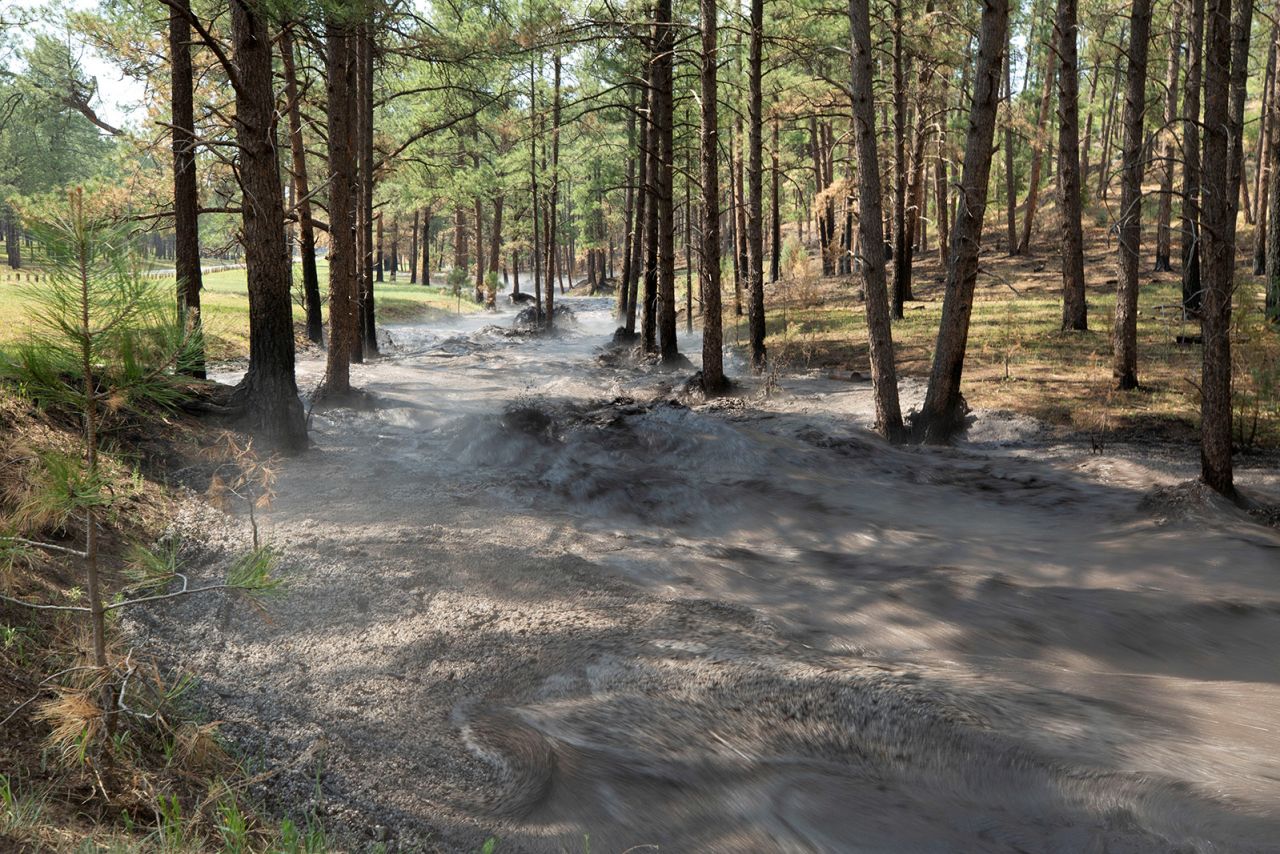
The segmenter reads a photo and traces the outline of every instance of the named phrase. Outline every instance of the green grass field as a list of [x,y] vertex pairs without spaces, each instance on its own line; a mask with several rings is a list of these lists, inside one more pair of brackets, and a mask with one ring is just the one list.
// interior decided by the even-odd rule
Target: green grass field
[[[217,360],[245,357],[248,351],[248,301],[245,269],[236,269],[204,274],[203,279],[202,305],[209,358]],[[403,322],[440,313],[475,310],[474,303],[466,299],[459,301],[439,286],[409,285],[405,274],[398,283],[384,281],[375,285],[376,312],[380,323]],[[4,269],[0,274],[0,345],[20,340],[27,333],[26,308],[30,300],[29,291],[39,287],[40,268],[34,264],[17,272]],[[294,313],[295,327],[301,339],[305,317],[300,298],[301,266],[294,265],[295,290]],[[327,293],[327,266],[322,260],[318,266],[322,295]],[[156,278],[157,287],[174,288],[174,280],[170,278]]]

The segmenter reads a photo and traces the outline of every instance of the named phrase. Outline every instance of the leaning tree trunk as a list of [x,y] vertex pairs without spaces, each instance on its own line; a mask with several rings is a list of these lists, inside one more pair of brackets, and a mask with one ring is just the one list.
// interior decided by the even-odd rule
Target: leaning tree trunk
[[1113,375],[1120,390],[1137,389],[1137,323],[1139,280],[1139,257],[1141,233],[1141,213],[1146,85],[1149,36],[1152,13],[1150,0],[1134,0],[1131,8],[1121,173],[1121,198],[1117,228],[1119,238],[1117,294],[1112,340],[1113,352]]
[[323,325],[315,250],[315,234],[301,118],[300,95],[292,35],[292,25],[285,27],[281,35],[281,47],[288,105],[293,182],[296,199],[307,332],[308,339],[314,343],[321,343]]
[[1185,313],[1193,315],[1199,312],[1202,303],[1199,224],[1200,216],[1201,151],[1200,134],[1200,116],[1203,63],[1203,44],[1205,0],[1188,0],[1188,59],[1183,114],[1183,138],[1182,143],[1183,165],[1181,218],[1182,304]]
[[875,400],[877,429],[890,441],[901,439],[903,428],[896,380],[885,268],[879,159],[876,144],[872,46],[868,0],[848,0],[851,35],[851,88],[854,140],[858,162],[859,240],[862,250],[861,265],[865,286],[865,303],[870,351],[870,364]]
[[1238,19],[1232,22],[1232,0],[1209,0],[1206,11],[1203,164],[1223,164],[1224,168],[1206,169],[1203,176],[1204,200],[1202,210],[1203,271],[1201,413],[1201,476],[1205,483],[1222,495],[1233,496],[1231,360],[1230,332],[1236,255],[1235,236],[1243,156],[1242,137],[1253,0],[1241,0]]
[[977,60],[973,80],[973,95],[959,193],[959,206],[952,230],[951,263],[947,270],[943,309],[926,399],[916,421],[916,428],[926,442],[945,442],[962,426],[965,407],[960,387],[977,272],[992,155],[994,130],[999,99],[1001,64],[1009,12],[1008,0],[985,0],[980,25]]
[[[201,294],[202,284],[199,236],[199,198],[196,167],[196,141],[194,125],[193,88],[193,71],[190,47],[189,0],[176,0],[169,16],[169,43],[171,66],[172,135],[171,140],[174,180],[174,205],[175,267],[178,309],[185,328],[198,336],[201,325]],[[197,358],[188,368],[191,374],[201,378],[205,376],[204,354],[202,345]]]
[[1164,140],[1161,162],[1161,190],[1157,226],[1157,239],[1154,270],[1158,272],[1172,271],[1171,260],[1172,232],[1171,228],[1174,168],[1177,141],[1173,132],[1178,117],[1178,102],[1177,89],[1181,51],[1182,22],[1180,5],[1175,4],[1173,13],[1167,78],[1166,126],[1162,132]]
[[286,451],[296,451],[306,446],[306,426],[295,378],[295,354],[292,316],[291,271],[284,225],[284,204],[276,146],[276,117],[270,35],[263,15],[245,0],[231,0],[232,39],[238,83],[236,94],[237,144],[239,151],[239,178],[245,202],[242,206],[242,230],[248,281],[250,340],[249,367],[235,394],[237,404],[243,408],[252,431],[262,434],[269,444]]
[[328,124],[329,204],[329,333],[324,393],[343,395],[350,391],[350,363],[352,350],[358,338],[357,293],[357,239],[359,194],[354,147],[357,134],[355,110],[355,53],[349,24],[338,17],[339,13],[331,13],[326,24],[326,81]]
[[1059,123],[1058,156],[1061,221],[1063,296],[1062,330],[1087,330],[1087,311],[1083,262],[1082,199],[1079,161],[1078,110],[1079,91],[1076,0],[1058,0],[1054,39],[1059,63],[1058,80],[1058,105]]
[[746,232],[748,253],[747,293],[748,299],[748,323],[752,366],[757,371],[763,370],[766,361],[765,332],[763,219],[763,120],[762,87],[763,0],[751,0],[748,71],[748,203]]

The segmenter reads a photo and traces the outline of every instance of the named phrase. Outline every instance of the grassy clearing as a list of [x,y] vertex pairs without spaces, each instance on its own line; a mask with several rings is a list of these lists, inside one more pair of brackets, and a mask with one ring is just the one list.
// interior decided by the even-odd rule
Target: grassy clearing
[[[216,360],[243,358],[248,354],[248,305],[246,272],[242,268],[204,274],[202,304],[209,358]],[[405,275],[399,283],[385,282],[375,284],[376,309],[380,323],[406,322],[440,313],[475,310],[474,304],[465,298],[459,302],[441,286],[408,285]],[[26,288],[40,286],[36,278],[42,275],[37,263],[17,273],[5,269],[0,274],[0,345],[18,340],[25,334]],[[301,301],[301,267],[295,264],[295,293],[294,310],[295,332],[300,344],[305,344],[305,315]],[[322,261],[318,264],[322,295],[327,293],[327,265]],[[173,287],[173,278],[157,278],[163,287]]]

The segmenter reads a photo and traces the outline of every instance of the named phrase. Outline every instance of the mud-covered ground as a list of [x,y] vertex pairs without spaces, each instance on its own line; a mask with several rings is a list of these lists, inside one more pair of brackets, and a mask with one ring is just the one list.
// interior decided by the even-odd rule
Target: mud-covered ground
[[[1195,448],[1091,447],[1052,440],[1028,420],[980,412],[965,443],[950,449],[890,448],[866,430],[872,404],[866,383],[797,376],[741,381],[739,396],[703,405],[678,399],[688,371],[666,374],[601,351],[612,329],[605,301],[573,300],[577,320],[554,338],[509,334],[513,311],[391,331],[392,355],[354,370],[373,408],[316,408],[313,451],[284,464],[263,532],[284,550],[288,592],[266,615],[206,598],[155,611],[131,627],[153,652],[200,677],[197,698],[263,777],[258,789],[272,808],[300,817],[313,813],[358,849],[472,851],[494,835],[501,851],[1007,851],[1011,852],[1280,851],[1280,532],[1182,482],[1194,475]],[[206,565],[244,542],[244,523],[191,502],[176,523]],[[1265,501],[1280,501],[1275,459],[1241,471],[1244,490]],[[304,385],[323,365],[303,362]]]

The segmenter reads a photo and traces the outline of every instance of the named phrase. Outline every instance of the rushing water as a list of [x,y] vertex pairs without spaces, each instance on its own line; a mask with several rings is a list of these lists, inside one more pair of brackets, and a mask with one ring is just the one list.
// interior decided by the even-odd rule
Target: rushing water
[[[192,602],[174,619],[157,615],[154,635],[205,680],[207,699],[240,742],[290,768],[270,794],[287,811],[315,801],[309,767],[322,754],[325,813],[363,839],[463,851],[495,832],[508,850],[621,850],[641,844],[672,851],[1280,851],[1280,669],[1274,651],[1280,647],[1280,537],[1192,490],[1151,492],[1189,476],[1192,460],[1122,449],[1104,457],[1045,440],[1029,421],[981,414],[966,445],[950,449],[891,448],[869,433],[870,388],[813,375],[754,380],[733,360],[739,396],[705,405],[681,395],[691,370],[644,367],[605,345],[614,331],[610,299],[568,299],[576,318],[553,337],[513,331],[514,308],[390,328],[385,357],[353,370],[372,403],[367,409],[317,408],[311,419],[315,449],[284,467],[267,527],[292,564],[291,593],[265,622]],[[1277,490],[1275,472],[1249,471],[1241,478],[1255,490]],[[318,380],[320,361],[303,360],[300,383]]]

